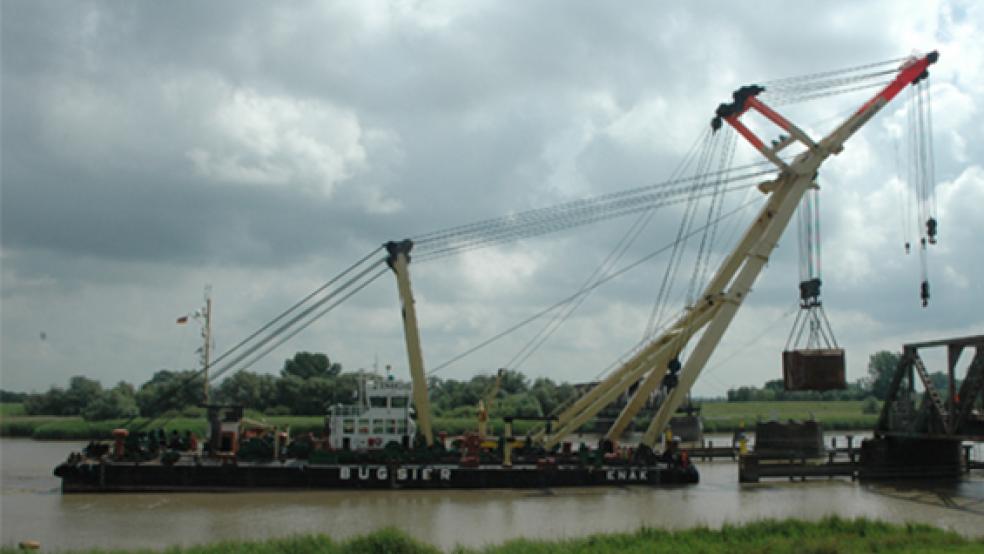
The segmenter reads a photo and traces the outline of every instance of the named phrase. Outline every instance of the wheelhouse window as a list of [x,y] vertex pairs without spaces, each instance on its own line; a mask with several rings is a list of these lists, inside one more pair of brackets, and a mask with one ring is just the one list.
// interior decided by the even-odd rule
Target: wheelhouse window
[[387,400],[385,396],[374,396],[369,398],[370,403],[370,407],[375,408],[386,408],[386,400]]
[[391,408],[407,408],[407,397],[391,397]]

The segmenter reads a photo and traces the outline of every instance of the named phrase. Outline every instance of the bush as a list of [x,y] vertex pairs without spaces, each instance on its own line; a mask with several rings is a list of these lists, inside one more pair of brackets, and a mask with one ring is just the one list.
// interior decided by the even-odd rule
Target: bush
[[864,401],[862,405],[862,414],[878,414],[880,411],[880,405],[878,401],[873,397],[869,396]]

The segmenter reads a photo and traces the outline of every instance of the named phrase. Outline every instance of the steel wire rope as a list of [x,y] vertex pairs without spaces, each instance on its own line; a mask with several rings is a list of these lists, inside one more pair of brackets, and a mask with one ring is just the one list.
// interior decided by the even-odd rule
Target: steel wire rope
[[[433,374],[462,359],[522,327],[565,304],[575,297],[597,288],[646,262],[670,249],[674,245],[668,244],[655,250],[618,270],[598,281],[586,290],[577,292],[561,300],[533,315],[479,343],[473,347],[451,358],[429,370],[428,375]],[[726,219],[742,211],[748,205],[744,205],[722,215],[722,219]],[[695,235],[703,229],[695,229],[691,234]]]
[[244,370],[249,368],[261,359],[277,348],[326,315],[334,309],[378,279],[389,270],[384,267],[369,278],[358,285],[335,302],[329,305],[309,319],[308,321],[298,325],[296,328],[260,353],[252,359],[242,365],[238,370]]
[[240,354],[232,360],[224,364],[215,374],[216,378],[238,364],[281,334],[287,332],[299,322],[350,287],[356,286],[373,270],[385,263],[385,259],[380,259],[375,263],[370,265],[337,288],[302,311],[255,344],[246,349],[245,353]]
[[721,180],[727,175],[727,169],[731,162],[734,152],[733,147],[735,143],[731,140],[738,135],[728,132],[718,159],[718,166],[722,170],[713,187],[714,192],[711,197],[710,203],[707,210],[706,227],[699,244],[689,289],[687,295],[687,304],[693,304],[696,290],[702,287],[704,276],[706,272],[705,265],[710,252],[711,244],[717,225],[711,224],[715,217],[715,209],[721,199],[720,190],[722,186]]
[[884,86],[892,82],[890,81],[881,81],[849,88],[793,97],[770,97],[770,103],[777,106],[784,105],[788,105],[843,94]]
[[883,80],[885,76],[898,74],[896,69],[882,71],[841,78],[806,82],[800,85],[788,86],[776,86],[766,87],[765,92],[777,96],[787,95],[789,96],[808,95],[825,91],[829,89],[836,89],[853,85],[862,82],[876,79]]
[[[650,344],[652,339],[648,337],[643,337],[627,351],[621,354],[607,366],[597,373],[594,377],[595,380],[600,380],[605,376],[624,364]],[[748,200],[747,192],[752,190],[747,188],[746,195],[739,204],[738,208],[730,211],[724,216],[720,217],[721,220],[729,218],[738,213],[743,211],[756,204],[760,198]],[[687,309],[685,306],[672,314],[668,314],[667,319],[657,327],[657,332],[662,333],[671,321],[678,320],[686,313]],[[580,395],[576,395],[559,404],[553,409],[549,415],[556,415],[568,407],[580,397]]]
[[[161,400],[151,404],[150,408],[154,411],[161,406],[161,402],[193,383],[201,376],[207,373],[211,368],[256,337],[268,329],[315,296],[329,287],[346,275],[364,263],[377,253],[381,248],[376,248],[348,267],[334,277],[282,312],[270,321],[232,347],[228,349],[209,363],[208,365],[176,385],[170,394],[162,396]],[[128,425],[134,421],[137,416],[133,416],[124,422],[124,426]]]
[[[255,344],[245,348],[245,353],[241,353],[231,361],[227,362],[219,369],[213,372],[210,380],[216,379],[257,350],[287,330],[299,321],[357,282],[378,265],[382,264],[385,260],[381,259],[365,269],[322,298],[318,300]],[[242,342],[226,352],[207,367],[193,374],[174,387],[169,395],[163,395],[158,401],[150,406],[155,410],[161,406],[163,402],[172,400],[171,396],[197,380],[208,370],[218,365],[218,361],[226,357],[243,346],[246,341]],[[369,258],[366,257],[347,269],[331,281],[336,281],[340,276],[344,276],[363,263]],[[159,415],[138,426],[134,429],[138,431],[159,419]],[[296,308],[293,307],[274,319],[278,321]],[[133,421],[135,416],[124,423],[127,425]],[[272,324],[266,324],[263,329],[268,329]],[[252,338],[259,335],[255,332]]]
[[[588,286],[601,274],[608,271],[610,267],[617,263],[637,239],[656,213],[656,207],[651,207],[642,213],[634,222],[606,258],[592,273],[581,286],[581,290]],[[521,367],[550,337],[557,329],[561,327],[586,299],[588,294],[580,295],[576,300],[569,303],[564,313],[558,314],[531,339],[504,367]],[[692,143],[683,160],[670,175],[670,180],[674,179],[688,167],[694,154],[700,144],[706,138],[706,130]]]
[[[522,366],[550,337],[557,329],[563,325],[576,310],[587,298],[590,293],[586,293],[570,301],[515,354],[503,367],[519,370]],[[595,269],[578,290],[583,290],[591,284],[599,274],[605,271],[610,263],[616,263],[625,251],[624,247],[628,241],[630,234],[643,227],[643,222],[652,211],[647,211],[634,221],[627,234],[622,237],[617,245]]]
[[[714,240],[714,232],[720,224],[714,216],[714,197],[708,209],[708,219],[707,228],[702,237],[701,243],[695,260],[694,272],[686,298],[685,309],[689,309],[697,304],[694,295],[696,290],[705,288],[705,281],[706,267],[709,263],[711,245]],[[737,144],[737,135],[729,132],[724,148],[721,153],[719,163],[724,170],[719,179],[727,175],[727,171],[733,160]],[[676,341],[677,359],[681,356],[685,348],[689,345],[691,340],[687,339],[697,322],[691,321],[685,332],[680,334]],[[710,244],[704,244],[710,233]],[[723,205],[723,196],[722,194],[719,203]]]
[[[574,209],[582,205],[591,204],[621,197],[634,195],[644,191],[663,188],[686,183],[702,178],[702,176],[687,176],[626,190],[608,193],[598,196],[578,199],[551,206],[529,210],[515,214],[506,215],[435,231],[414,237],[415,244],[421,245],[444,238],[470,233],[476,231],[485,231],[489,226],[512,225],[518,220],[525,219],[535,219],[559,210],[565,210]],[[757,168],[771,165],[765,161],[759,161],[736,169],[744,170]]]
[[[615,209],[625,206],[626,202],[637,202],[641,199],[655,200],[676,194],[681,190],[689,190],[688,183],[698,179],[694,177],[686,177],[647,186],[569,202],[555,206],[531,210],[517,214],[499,217],[418,236],[413,239],[419,256],[422,252],[426,253],[439,248],[448,248],[448,244],[454,241],[469,241],[484,240],[498,230],[501,234],[512,235],[519,234],[523,228],[535,228],[542,224],[548,225],[555,220],[570,217],[570,214],[582,214]],[[736,180],[761,176],[772,169],[738,176]],[[739,168],[740,170],[761,168],[768,165],[760,162]]]
[[933,128],[932,116],[931,81],[927,78],[919,82],[921,86],[925,86],[926,96],[926,107],[928,154],[928,171],[932,195],[931,208],[934,215],[939,215],[938,208],[936,190],[935,163],[935,154]]
[[[705,263],[704,269],[701,274],[700,279],[703,289],[703,284],[707,282],[707,277],[706,272],[710,266],[710,256],[717,238],[717,233],[718,227],[716,224],[712,229],[708,247],[709,249]],[[725,166],[730,167],[734,160],[737,148],[737,135],[731,133],[730,138],[728,160]],[[717,204],[716,212],[713,217],[715,219],[719,218],[724,204],[723,199],[723,195],[721,195]],[[725,181],[728,174],[725,174]]]
[[746,342],[740,347],[730,352],[717,363],[706,367],[701,375],[709,375],[721,367],[726,363],[732,360],[735,356],[756,345],[758,341],[771,332],[773,327],[787,318],[791,315],[800,311],[798,300],[789,310],[783,313],[777,318],[763,328],[760,333],[750,340]]
[[[664,193],[659,196],[660,201],[648,204],[624,202],[614,208],[610,207],[605,210],[598,210],[575,217],[569,215],[547,223],[538,225],[532,231],[528,229],[522,233],[517,232],[481,238],[462,244],[451,246],[435,251],[426,251],[422,254],[418,253],[415,259],[419,261],[428,261],[500,243],[510,242],[598,222],[635,213],[657,207],[662,207],[684,202],[689,199],[674,197]],[[731,182],[737,182],[751,178],[770,174],[774,171],[764,171],[753,174],[748,174],[732,179]],[[747,185],[733,186],[728,190],[745,189]],[[705,191],[698,194],[699,197],[710,195],[712,192]]]
[[[331,304],[323,310],[272,345],[238,368],[237,371],[243,371],[249,368],[271,352],[295,336],[335,308],[386,273],[387,268],[383,268],[370,278],[360,284],[353,290],[349,292],[336,302]],[[174,419],[175,414],[161,421],[161,425],[165,425]],[[222,370],[218,373],[223,373],[235,366],[230,367]]]
[[[648,321],[643,337],[651,337],[655,331],[655,324],[664,309],[663,302],[670,293],[678,268],[680,259],[685,241],[680,239],[692,228],[692,215],[696,207],[695,199],[692,194],[689,199],[677,231],[677,238],[673,244],[673,249],[665,269],[663,278]],[[714,142],[719,135],[715,133],[710,136],[710,140],[705,143],[705,148],[698,161],[696,173],[706,177],[706,168],[713,153]]]
[[910,58],[907,57],[900,57],[881,61],[869,63],[852,67],[808,74],[777,79],[762,82],[762,86],[778,86],[787,83],[825,78],[833,76],[838,74],[855,72],[891,64],[897,64]]
[[[599,202],[589,206],[581,206],[573,210],[557,211],[549,218],[514,224],[508,227],[504,226],[490,227],[483,235],[473,231],[469,237],[459,240],[456,244],[445,241],[440,249],[434,250],[433,246],[425,244],[422,248],[418,248],[418,260],[422,249],[424,257],[431,258],[436,257],[475,245],[515,240],[554,230],[578,225],[646,209],[653,203],[670,201],[675,196],[687,191],[691,187],[678,187],[657,192],[649,192],[631,197],[620,198],[603,203]],[[769,172],[761,171],[754,173],[737,176],[733,181],[761,176]]]

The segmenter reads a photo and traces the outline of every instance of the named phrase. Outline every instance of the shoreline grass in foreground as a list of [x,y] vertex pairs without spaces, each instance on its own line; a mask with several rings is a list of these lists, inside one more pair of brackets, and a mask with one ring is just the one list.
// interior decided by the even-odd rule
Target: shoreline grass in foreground
[[[853,520],[830,517],[816,522],[796,520],[764,520],[741,525],[726,525],[717,530],[700,527],[676,532],[646,527],[631,533],[602,534],[573,539],[547,540],[516,539],[500,544],[477,548],[457,547],[451,551],[458,553],[494,554],[613,553],[721,553],[734,554],[767,552],[771,554],[851,553],[872,552],[907,553],[961,553],[984,552],[984,539],[967,539],[956,533],[922,524],[897,525],[862,518]],[[293,554],[322,553],[437,553],[442,551],[395,529],[385,529],[344,541],[336,541],[324,535],[302,535],[262,541],[224,541],[206,545],[166,548],[164,552],[175,554],[220,554],[235,552],[258,554],[289,553]],[[153,550],[111,550],[91,549],[63,551],[90,554],[109,552],[125,553],[157,552]],[[13,554],[20,551],[9,545],[0,548],[0,554]]]

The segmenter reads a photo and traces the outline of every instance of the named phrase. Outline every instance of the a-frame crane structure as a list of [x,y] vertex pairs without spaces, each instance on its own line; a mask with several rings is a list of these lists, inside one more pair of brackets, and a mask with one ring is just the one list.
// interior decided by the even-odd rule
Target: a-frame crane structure
[[[550,449],[634,386],[636,390],[605,436],[611,442],[619,438],[659,386],[668,391],[643,435],[642,444],[653,447],[675,411],[681,405],[743,303],[807,191],[816,185],[816,173],[827,158],[841,152],[845,142],[908,85],[919,83],[928,76],[928,66],[936,62],[939,54],[933,52],[906,60],[897,70],[881,71],[864,76],[824,79],[825,86],[853,85],[858,79],[892,74],[892,80],[822,140],[816,141],[757,97],[766,89],[753,84],[734,91],[733,102],[719,106],[710,126],[716,131],[727,123],[779,170],[775,178],[758,184],[767,201],[705,287],[679,318],[645,343],[607,377],[559,413],[549,427],[533,435],[537,444]],[[655,186],[605,195],[589,202],[576,201],[556,207],[466,225],[384,245],[387,256],[380,260],[374,250],[208,364],[204,370],[178,385],[184,387],[208,371],[212,380],[233,369],[248,367],[387,272],[386,266],[396,274],[418,427],[427,446],[434,442],[425,372],[409,272],[410,254],[415,245],[425,244],[424,258],[433,258],[485,245],[551,231],[668,204],[685,194],[707,194],[706,187],[695,192],[689,179],[677,179]],[[780,128],[785,136],[768,146],[740,120],[751,109]],[[797,142],[804,149],[787,162],[779,154]],[[759,178],[766,174],[753,164],[738,178]],[[927,232],[934,238],[935,226]],[[222,362],[217,371],[208,370]]]
[[[846,141],[907,86],[928,76],[928,66],[938,61],[936,51],[922,57],[907,60],[899,69],[893,80],[865,103],[852,115],[825,137],[817,141],[757,98],[764,88],[754,85],[735,90],[733,103],[720,105],[711,124],[717,130],[725,121],[780,170],[777,177],[758,186],[769,199],[695,302],[680,318],[597,385],[559,414],[557,424],[550,432],[543,431],[536,437],[544,447],[551,449],[639,381],[640,385],[605,436],[613,441],[622,434],[653,392],[664,383],[674,384],[658,408],[640,442],[652,448],[702,371],[768,260],[806,192],[815,185],[815,178],[822,163],[831,156],[841,152]],[[770,147],[741,122],[741,116],[753,109],[783,130],[787,136]],[[796,142],[806,148],[787,164],[779,153]],[[697,334],[701,334],[684,363],[679,359],[685,347]]]

